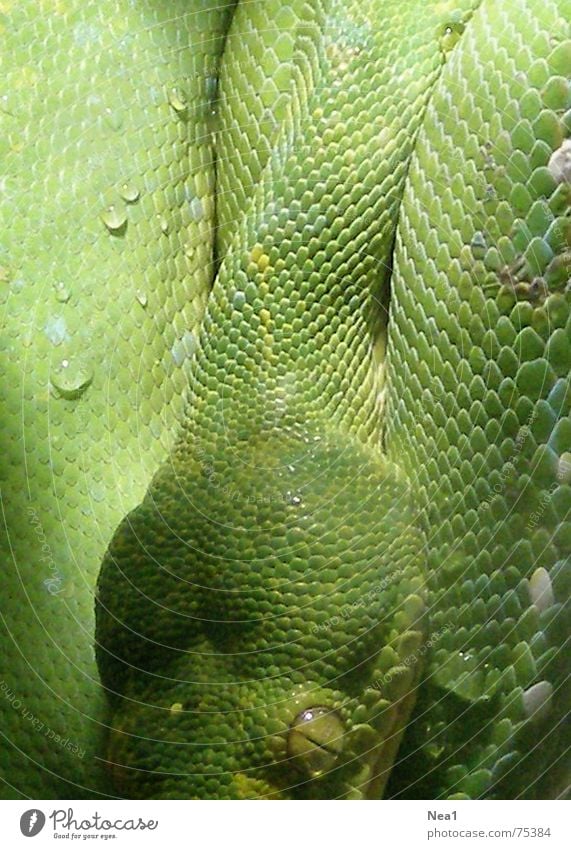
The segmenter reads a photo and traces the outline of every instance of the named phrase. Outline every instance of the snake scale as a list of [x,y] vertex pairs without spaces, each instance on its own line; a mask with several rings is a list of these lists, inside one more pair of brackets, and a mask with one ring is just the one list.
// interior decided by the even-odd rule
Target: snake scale
[[0,4],[1,244],[3,426],[2,511],[3,589],[0,688],[4,798],[542,798],[562,795],[569,780],[568,663],[571,519],[571,0],[305,0],[216,3],[211,0],[8,0]]

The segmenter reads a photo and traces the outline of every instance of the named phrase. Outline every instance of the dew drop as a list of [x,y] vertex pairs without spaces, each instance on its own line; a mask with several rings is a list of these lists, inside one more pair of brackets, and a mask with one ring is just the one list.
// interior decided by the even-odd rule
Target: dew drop
[[195,250],[194,244],[192,242],[188,241],[184,243],[183,247],[185,255],[190,259],[194,256]]
[[187,330],[184,333],[181,339],[176,340],[171,349],[171,354],[176,366],[181,366],[184,362],[192,357],[196,347],[196,339],[193,333]]
[[298,494],[292,494],[291,491],[286,491],[285,502],[294,506],[299,506],[302,502],[302,497]]
[[11,103],[11,99],[8,94],[4,94],[0,96],[0,110],[5,114],[13,117],[15,114]]
[[188,103],[186,92],[182,88],[177,86],[170,89],[168,95],[168,101],[172,108],[179,114],[186,111]]
[[554,151],[547,166],[555,181],[559,183],[571,183],[571,139],[565,139],[559,148]]
[[146,307],[148,303],[148,299],[146,293],[142,292],[144,291],[139,290],[136,294],[136,298],[140,305],[144,308]]
[[531,603],[542,613],[554,604],[554,599],[553,588],[549,574],[545,568],[539,567],[533,574],[529,581],[529,593]]
[[113,233],[117,233],[123,230],[126,225],[127,219],[127,215],[125,206],[111,205],[104,210],[104,211],[101,215],[101,219],[109,231]]
[[563,452],[559,459],[557,473],[557,477],[560,482],[567,485],[571,484],[571,452]]
[[235,310],[241,310],[244,306],[246,302],[246,297],[244,291],[239,290],[234,293],[233,299],[233,306]]
[[210,74],[205,77],[205,95],[207,99],[211,104],[215,103],[217,99],[218,89],[218,76]]
[[527,718],[535,720],[540,720],[546,717],[550,712],[552,703],[553,687],[548,681],[544,680],[524,690],[522,697],[524,712]]
[[108,127],[117,133],[122,128],[123,124],[123,117],[121,113],[117,110],[113,110],[107,107],[104,112],[104,120]]
[[71,296],[70,292],[63,282],[59,281],[54,284],[55,296],[57,301],[61,303],[67,303]]
[[169,230],[169,225],[167,220],[165,216],[159,213],[157,215],[157,219],[159,223],[160,228],[163,234],[168,234]]
[[62,316],[49,318],[44,327],[44,332],[51,343],[56,346],[60,345],[68,336],[65,320]]
[[497,199],[497,194],[494,186],[490,184],[487,184],[483,201],[484,207],[487,211],[492,211],[495,207]]
[[91,497],[95,502],[100,503],[105,500],[105,489],[103,485],[95,485],[91,487],[90,492]]
[[473,255],[477,259],[483,259],[485,255],[487,247],[485,237],[481,231],[477,231],[474,235],[471,242],[471,247]]
[[463,33],[465,28],[464,24],[457,22],[449,22],[443,29],[440,39],[440,46],[441,50],[444,54],[448,54],[456,45],[459,41]]
[[204,208],[201,199],[195,196],[192,199],[189,204],[190,212],[191,216],[194,221],[199,221],[203,217],[204,213]]
[[59,364],[51,373],[51,382],[58,395],[66,399],[75,399],[81,396],[92,382],[93,374],[87,363],[79,358],[63,359]]
[[151,435],[154,439],[160,439],[163,434],[160,419],[153,418],[149,425],[149,431]]
[[127,182],[121,185],[120,193],[121,197],[128,203],[134,203],[138,200],[140,196],[140,192],[138,188],[133,182]]

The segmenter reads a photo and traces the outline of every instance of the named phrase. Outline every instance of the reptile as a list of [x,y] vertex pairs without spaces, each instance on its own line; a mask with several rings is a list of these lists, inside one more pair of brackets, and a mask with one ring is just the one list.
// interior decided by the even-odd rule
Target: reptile
[[2,667],[0,671],[3,795],[7,798],[538,798],[562,796],[569,779],[568,662],[571,509],[571,139],[571,3],[567,0],[403,2],[212,2],[19,0],[2,4],[2,328],[4,411]]

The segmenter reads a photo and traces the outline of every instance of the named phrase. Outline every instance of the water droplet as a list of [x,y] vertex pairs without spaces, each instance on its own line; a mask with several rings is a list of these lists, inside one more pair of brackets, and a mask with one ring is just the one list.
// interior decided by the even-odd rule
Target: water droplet
[[165,216],[159,213],[157,215],[157,219],[159,223],[160,228],[163,234],[168,234],[169,230],[169,225],[167,220]]
[[218,76],[210,74],[205,77],[205,93],[206,97],[210,103],[214,103],[217,99],[218,83]]
[[136,299],[144,309],[147,306],[148,300],[146,293],[143,292],[139,290],[136,294]]
[[554,604],[554,596],[552,584],[549,574],[544,567],[538,567],[529,580],[529,593],[531,603],[542,613]]
[[109,231],[113,233],[118,233],[126,226],[127,218],[126,208],[122,205],[109,205],[101,215],[101,219]]
[[465,25],[460,22],[449,22],[444,26],[440,41],[440,48],[444,54],[448,54],[456,45],[459,41],[465,29]]
[[487,247],[485,237],[481,231],[475,232],[471,242],[471,247],[473,255],[477,259],[482,259],[485,255]]
[[85,23],[77,23],[73,29],[73,38],[76,44],[81,47],[88,47],[92,44],[100,41],[101,37],[100,31],[96,26]]
[[105,500],[105,487],[102,485],[97,485],[97,484],[91,487],[90,492],[91,497],[95,502],[100,503]]
[[564,484],[571,484],[571,452],[563,452],[559,458],[557,474],[558,481]]
[[0,96],[0,110],[5,114],[13,117],[15,113],[11,102],[11,98],[8,94],[4,94]]
[[138,200],[140,196],[140,192],[138,188],[134,183],[130,182],[126,182],[121,186],[120,193],[122,198],[128,203],[134,203]]
[[571,183],[571,139],[565,139],[559,148],[553,152],[548,164],[548,168],[556,182],[561,183]]
[[495,209],[497,200],[497,194],[494,186],[490,184],[486,184],[485,193],[483,201],[484,208],[489,214]]
[[192,357],[196,347],[196,339],[193,333],[187,330],[184,333],[181,339],[176,340],[171,349],[171,354],[175,363],[175,365],[180,366],[187,360]]
[[55,296],[57,301],[61,303],[67,303],[72,295],[63,282],[59,281],[54,284]]
[[48,319],[44,328],[44,331],[48,339],[56,346],[60,345],[68,336],[65,321],[63,317],[60,316]]
[[67,399],[75,399],[81,396],[91,383],[93,378],[93,373],[85,361],[79,358],[63,359],[57,367],[52,371],[50,376],[52,385],[60,396]]
[[204,213],[204,208],[201,199],[195,196],[189,203],[190,213],[194,221],[199,221],[203,217]]
[[121,113],[117,110],[113,110],[107,107],[104,112],[104,120],[109,128],[116,132],[122,129],[123,123],[123,117]]
[[246,302],[246,297],[244,291],[239,290],[234,293],[233,299],[233,306],[235,310],[241,310],[244,306]]
[[149,425],[149,431],[151,435],[154,439],[160,439],[164,435],[160,419],[152,419]]
[[210,144],[214,144],[217,137],[217,134],[220,128],[220,121],[218,109],[213,108],[208,111],[206,118],[206,127],[207,131],[210,135]]
[[189,241],[188,241],[184,243],[183,247],[185,255],[190,259],[194,256],[195,251],[195,247],[193,243]]
[[172,108],[179,114],[186,111],[188,103],[186,92],[182,88],[177,86],[170,89],[168,95],[168,101]]
[[298,494],[293,494],[287,490],[285,499],[287,503],[291,504],[294,506],[299,506],[302,502],[302,497]]
[[546,679],[524,690],[522,696],[524,713],[527,718],[532,718],[535,720],[543,719],[549,714],[552,705],[553,687]]

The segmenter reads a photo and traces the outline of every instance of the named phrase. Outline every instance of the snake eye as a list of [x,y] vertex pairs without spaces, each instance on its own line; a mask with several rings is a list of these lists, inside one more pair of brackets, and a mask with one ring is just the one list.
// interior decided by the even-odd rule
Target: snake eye
[[343,749],[343,742],[344,726],[338,714],[330,709],[322,706],[305,709],[299,713],[290,728],[287,741],[287,748],[289,757],[293,758],[296,764],[311,777],[315,778],[332,769]]

